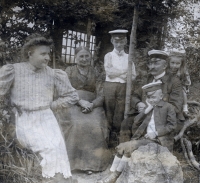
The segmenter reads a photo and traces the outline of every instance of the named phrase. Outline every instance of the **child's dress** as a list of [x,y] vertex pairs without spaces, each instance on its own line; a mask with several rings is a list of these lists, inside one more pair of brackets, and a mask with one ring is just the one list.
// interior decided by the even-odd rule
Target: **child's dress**
[[184,71],[184,75],[181,75],[180,68],[176,73],[170,72],[180,78],[182,85],[183,89],[184,101],[183,107],[183,111],[186,115],[188,112],[187,97],[187,95],[189,91],[189,87],[191,84],[190,76],[188,71],[186,68]]
[[188,70],[185,70],[184,75],[185,76],[181,77],[181,74],[179,69],[178,72],[176,74],[180,79],[183,87],[183,91],[184,89],[185,93],[188,93],[188,88],[191,84],[191,81],[190,76]]

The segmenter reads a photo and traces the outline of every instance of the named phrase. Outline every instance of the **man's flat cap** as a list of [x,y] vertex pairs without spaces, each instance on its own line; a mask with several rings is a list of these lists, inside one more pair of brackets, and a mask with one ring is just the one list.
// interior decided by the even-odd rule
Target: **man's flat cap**
[[160,50],[152,50],[148,52],[148,54],[150,57],[151,58],[156,58],[167,59],[169,56],[167,52]]

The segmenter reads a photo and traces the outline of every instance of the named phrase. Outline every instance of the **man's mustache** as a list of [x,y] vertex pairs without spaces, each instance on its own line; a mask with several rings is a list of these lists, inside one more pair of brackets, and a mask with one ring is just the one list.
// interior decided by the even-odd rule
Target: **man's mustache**
[[155,69],[149,69],[148,72],[152,72],[153,70],[153,72],[157,70]]

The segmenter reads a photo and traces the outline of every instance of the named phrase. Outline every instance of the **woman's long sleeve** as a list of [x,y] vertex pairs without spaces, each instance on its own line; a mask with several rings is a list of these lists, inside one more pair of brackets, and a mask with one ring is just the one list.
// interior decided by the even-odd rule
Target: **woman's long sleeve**
[[72,87],[67,75],[64,71],[57,69],[55,69],[55,85],[57,100],[54,101],[54,105],[56,105],[58,109],[59,108],[66,108],[77,103],[79,99],[78,95],[75,89]]
[[8,65],[4,65],[0,70],[0,97],[1,105],[4,100],[4,97],[9,91],[14,80],[14,76],[15,74],[13,65],[9,64]]

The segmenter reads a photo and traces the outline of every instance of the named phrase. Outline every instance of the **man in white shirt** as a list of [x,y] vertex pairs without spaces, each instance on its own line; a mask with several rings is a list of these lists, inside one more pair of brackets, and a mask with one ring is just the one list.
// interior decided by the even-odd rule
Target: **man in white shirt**
[[[120,129],[121,123],[122,122],[124,117],[125,101],[126,89],[126,85],[128,66],[128,56],[129,55],[124,52],[124,47],[127,43],[127,39],[126,34],[129,31],[125,30],[116,30],[108,32],[111,34],[111,42],[114,46],[114,50],[113,51],[106,54],[104,58],[104,66],[106,74],[106,79],[104,85],[105,103],[107,119],[108,119],[109,126],[111,133],[114,132],[119,133]],[[133,62],[132,71],[132,79],[134,80],[136,76],[135,66]]]
[[132,152],[137,149],[141,146],[146,145],[153,142],[158,143],[166,147],[171,151],[173,151],[173,144],[174,142],[173,137],[173,133],[176,127],[176,114],[173,106],[167,102],[163,101],[162,83],[163,82],[157,81],[159,82],[150,83],[142,87],[142,88],[146,95],[146,101],[147,107],[137,116],[137,120],[134,121],[134,125],[138,127],[136,132],[133,135],[132,140],[124,143],[120,143],[116,148],[117,154],[114,159],[112,165],[110,169],[110,173],[108,177],[98,182],[99,183],[115,183],[117,179],[125,167],[128,162]]

